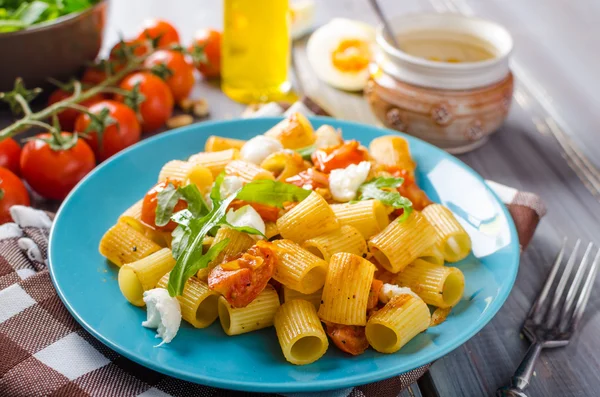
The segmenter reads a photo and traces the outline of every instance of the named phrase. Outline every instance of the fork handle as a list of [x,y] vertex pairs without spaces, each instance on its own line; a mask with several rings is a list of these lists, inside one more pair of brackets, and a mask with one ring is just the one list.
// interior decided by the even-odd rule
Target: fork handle
[[527,397],[524,391],[528,386],[532,375],[534,371],[535,364],[543,348],[543,344],[539,342],[536,342],[531,345],[511,379],[511,385],[503,387],[497,390],[496,395],[499,397]]

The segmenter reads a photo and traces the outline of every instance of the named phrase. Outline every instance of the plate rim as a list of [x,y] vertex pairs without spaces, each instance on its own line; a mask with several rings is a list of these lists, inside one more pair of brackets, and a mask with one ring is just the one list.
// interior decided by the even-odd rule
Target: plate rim
[[[165,132],[146,139],[122,151],[96,167],[77,184],[61,204],[53,221],[48,240],[48,268],[52,283],[59,297],[69,312],[81,326],[95,338],[114,351],[139,364],[160,373],[190,382],[212,387],[241,391],[274,393],[307,392],[323,391],[348,388],[384,380],[410,371],[399,371],[396,366],[389,366],[378,371],[361,374],[352,374],[343,378],[316,380],[305,382],[273,383],[268,382],[229,380],[198,374],[191,376],[175,367],[164,367],[145,357],[137,355],[106,338],[77,313],[65,296],[54,274],[53,256],[54,252],[53,245],[56,226],[65,206],[82,186],[91,178],[118,158],[125,156],[143,146],[199,127],[209,129],[215,125],[257,120],[280,122],[284,117],[262,117],[260,118],[204,121]],[[500,205],[501,210],[507,220],[511,241],[511,262],[516,263],[509,277],[509,288],[498,294],[495,304],[487,310],[480,322],[468,327],[465,335],[453,343],[441,349],[437,349],[421,358],[422,363],[412,370],[419,368],[443,357],[461,346],[473,337],[491,321],[503,306],[514,286],[520,265],[520,246],[514,221],[506,206],[498,196],[488,185],[480,174],[458,158],[433,145],[418,138],[405,133],[373,125],[323,116],[312,116],[307,118],[312,122],[326,123],[332,121],[356,127],[378,130],[394,135],[417,141],[429,149],[440,152],[442,156],[458,163],[484,185],[486,190]]]

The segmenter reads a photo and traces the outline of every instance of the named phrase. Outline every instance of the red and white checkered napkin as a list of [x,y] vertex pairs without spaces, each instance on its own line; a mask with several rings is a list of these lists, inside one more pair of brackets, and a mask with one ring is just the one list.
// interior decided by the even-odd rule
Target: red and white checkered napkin
[[[172,378],[143,367],[119,355],[102,344],[85,331],[66,310],[55,291],[46,268],[47,237],[51,223],[51,215],[25,207],[13,207],[12,212],[15,223],[0,225],[0,396],[12,397],[59,396],[142,396],[146,397],[173,396],[240,396],[249,394],[203,386]],[[505,186],[489,183],[506,203],[516,223],[522,247],[526,246],[545,210],[539,198],[533,194],[520,192]],[[397,377],[374,383],[329,393],[326,395],[344,397],[394,397],[429,370],[427,365]],[[266,394],[252,394],[252,396],[274,396]]]

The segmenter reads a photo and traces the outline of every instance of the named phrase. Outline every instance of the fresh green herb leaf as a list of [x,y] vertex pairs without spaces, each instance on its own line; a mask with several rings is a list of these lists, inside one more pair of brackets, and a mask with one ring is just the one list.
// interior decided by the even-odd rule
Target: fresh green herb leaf
[[0,189],[0,200],[2,200],[4,198],[5,194],[5,190],[1,188]]
[[155,224],[160,227],[168,224],[172,217],[174,208],[178,202],[181,196],[178,191],[173,184],[169,183],[163,190],[158,193],[157,198],[157,206],[155,212]]
[[184,277],[186,281],[191,277],[195,275],[201,268],[206,268],[211,261],[215,260],[218,256],[228,244],[231,240],[228,238],[223,239],[225,240],[220,241],[209,248],[209,250],[202,256],[200,260],[185,270]]
[[221,201],[221,196],[220,189],[223,182],[225,178],[225,172],[221,172],[216,178],[210,193],[210,197],[213,204],[213,208],[217,207],[219,202]]
[[307,147],[296,149],[296,152],[301,155],[304,160],[311,161],[311,157],[314,152],[315,152],[316,148],[316,146],[312,145]]
[[202,217],[210,212],[204,199],[201,193],[198,188],[195,184],[190,184],[183,187],[179,187],[177,190],[180,195],[188,204],[188,209],[193,217]]
[[171,248],[173,257],[177,260],[180,257],[188,243],[189,238],[191,234],[191,229],[186,225],[181,224],[176,227],[172,233]]
[[379,177],[365,183],[359,187],[359,192],[360,194],[359,201],[373,199],[379,200],[384,204],[392,207],[396,209],[404,209],[402,214],[397,221],[402,222],[408,218],[413,210],[412,203],[408,198],[401,196],[398,191],[381,190],[384,188],[396,189],[405,181],[401,178],[388,177],[390,178]]
[[258,235],[264,237],[266,240],[266,236],[263,233],[256,229],[250,226],[236,226],[232,225],[226,221],[224,221],[223,224],[232,229],[237,231],[246,233],[252,235]]
[[34,1],[28,4],[24,3],[15,14],[14,17],[18,18],[19,20],[27,26],[31,25],[38,21],[44,12],[48,9],[49,5],[43,2],[39,1]]
[[272,206],[282,208],[285,202],[297,202],[301,201],[310,195],[311,191],[301,188],[297,186],[277,181],[267,180],[259,180],[246,184],[237,195],[237,199],[249,202],[258,203]]

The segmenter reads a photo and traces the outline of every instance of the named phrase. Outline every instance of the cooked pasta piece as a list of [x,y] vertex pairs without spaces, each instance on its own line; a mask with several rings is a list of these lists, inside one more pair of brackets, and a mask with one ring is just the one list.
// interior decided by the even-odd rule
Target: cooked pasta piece
[[341,225],[347,225],[352,226],[359,230],[366,240],[385,229],[389,223],[388,213],[386,207],[378,200],[366,200],[355,203],[332,204],[331,208]]
[[267,239],[271,239],[271,238],[276,236],[279,235],[279,230],[278,230],[276,222],[265,222],[265,236]]
[[118,221],[126,223],[162,247],[164,247],[168,245],[166,240],[162,233],[155,230],[149,227],[142,222],[141,219],[142,206],[143,200],[139,200],[139,201],[129,208],[119,217]]
[[394,297],[381,309],[369,318],[366,327],[366,336],[369,343],[376,351],[383,353],[393,353],[397,351],[418,334],[429,327],[431,317],[429,309],[424,301],[410,294],[403,294]]
[[395,283],[401,286],[410,288],[428,304],[442,308],[453,307],[459,302],[463,294],[465,282],[463,273],[457,267],[449,267],[432,264],[422,260],[416,260],[396,276]]
[[365,325],[368,300],[375,269],[374,265],[365,259],[349,253],[337,253],[332,256],[323,290],[322,301],[318,312],[319,316],[323,321],[347,325]]
[[267,131],[264,135],[279,140],[285,149],[297,149],[307,147],[311,145],[315,142],[315,137],[313,128],[308,119],[300,113],[296,112],[286,118]]
[[444,256],[438,244],[434,244],[419,255],[419,259],[423,260],[430,263],[438,265],[444,265],[445,261]]
[[[196,328],[205,328],[212,324],[218,317],[218,302],[219,294],[209,289],[207,283],[199,280],[195,277],[191,277],[187,281],[184,287],[183,293],[177,297],[180,304],[182,318]],[[168,284],[169,274],[165,274],[158,283],[158,287],[167,289]]]
[[176,262],[172,255],[171,250],[164,248],[146,257],[131,263],[124,264],[119,270],[118,279],[119,286],[122,293],[129,302],[137,306],[144,306],[143,295],[145,291],[155,288],[161,278],[166,274],[172,270]]
[[324,355],[328,347],[328,340],[314,306],[308,301],[296,299],[285,303],[279,307],[275,315],[274,324],[279,342],[283,353],[287,361],[296,365],[304,365],[314,362]]
[[254,239],[245,233],[237,231],[223,225],[217,232],[212,242],[212,246],[228,238],[229,242],[216,258],[205,268],[199,270],[197,274],[198,279],[206,281],[209,274],[212,269],[223,261],[226,256],[234,256],[243,252],[244,252],[254,245]]
[[295,299],[301,299],[309,302],[313,304],[318,311],[320,305],[322,296],[323,290],[321,289],[311,294],[304,294],[283,285],[282,290],[282,298],[283,302],[288,302]]
[[233,308],[222,295],[218,301],[218,311],[221,325],[225,333],[230,336],[237,335],[261,329],[273,325],[274,317],[280,305],[279,298],[277,293],[272,286],[268,285],[250,304],[242,308]]
[[230,138],[215,136],[210,136],[207,140],[205,144],[205,152],[216,152],[225,150],[230,149],[241,149],[246,141]]
[[436,237],[435,230],[429,223],[426,218],[417,211],[413,211],[409,218],[402,222],[396,220],[392,222],[381,232],[372,237],[368,243],[370,251],[381,266],[393,273],[401,271],[410,263],[416,259],[426,250],[436,242]]
[[277,220],[277,226],[282,237],[300,243],[306,240],[339,228],[340,227],[335,215],[328,203],[317,192],[312,192],[309,196]]
[[272,242],[276,248],[276,252],[278,259],[273,276],[275,280],[288,287],[305,294],[311,294],[322,288],[324,284],[327,272],[327,262],[311,253],[292,241],[283,239]]
[[240,159],[239,149],[229,149],[215,152],[202,152],[191,156],[188,161],[193,164],[204,166],[209,169],[214,177],[218,176],[232,160]]
[[449,262],[456,262],[465,258],[471,250],[471,240],[468,234],[449,209],[440,204],[431,204],[424,209],[422,213],[429,222],[435,228],[437,237],[445,259]]
[[267,179],[274,180],[275,178],[271,172],[256,165],[252,163],[241,160],[234,160],[229,163],[225,168],[226,175],[231,176],[237,176],[242,179],[243,183],[248,183],[255,180]]
[[362,257],[367,251],[367,245],[363,236],[354,226],[344,225],[339,229],[317,236],[305,241],[302,245],[305,249],[328,262],[332,255],[339,252],[345,252],[354,254]]
[[214,179],[211,170],[201,165],[193,165],[190,169],[187,175],[187,179],[184,183],[195,184],[202,193],[205,194],[209,192],[212,186]]
[[293,151],[282,151],[271,154],[263,162],[262,160],[261,167],[270,171],[275,176],[276,180],[283,181],[290,177],[297,175],[308,168],[307,164],[299,153]]
[[374,139],[369,146],[369,152],[376,162],[388,166],[394,166],[408,171],[412,173],[415,168],[415,164],[411,156],[407,140],[398,136],[384,136]]
[[101,239],[99,246],[99,252],[110,261],[119,267],[126,263],[134,262],[147,256],[161,249],[161,246],[156,243],[137,230],[126,222],[119,222],[108,230]]
[[162,167],[158,177],[158,182],[163,181],[167,179],[173,180],[177,180],[183,182],[187,181],[189,172],[193,165],[192,163],[185,161],[177,160],[173,160],[168,162]]
[[120,219],[125,217],[132,218],[139,221],[141,218],[143,199],[141,199],[138,201],[126,210],[123,213],[119,218]]

